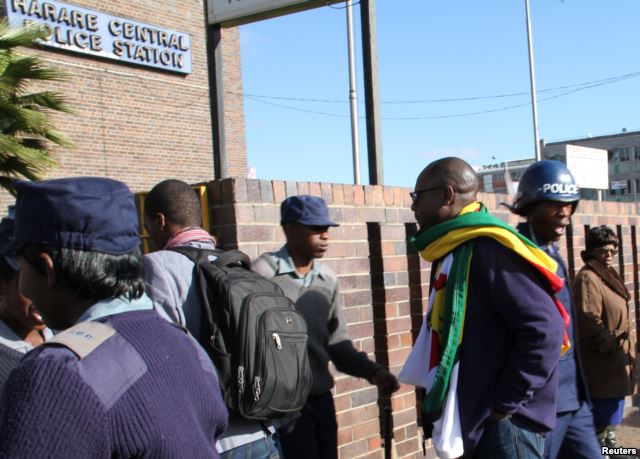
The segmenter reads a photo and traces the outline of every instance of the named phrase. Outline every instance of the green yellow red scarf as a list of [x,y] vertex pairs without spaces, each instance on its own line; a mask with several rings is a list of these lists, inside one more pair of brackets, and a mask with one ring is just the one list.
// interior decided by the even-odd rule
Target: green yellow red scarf
[[[474,240],[479,237],[489,237],[517,253],[535,268],[543,277],[554,294],[562,289],[564,281],[556,275],[557,263],[535,244],[508,225],[490,214],[482,203],[475,202],[463,208],[456,218],[434,226],[413,236],[410,240],[425,260],[433,262],[453,253],[453,260],[447,278],[446,287],[437,293],[429,319],[429,325],[438,335],[440,352],[439,365],[432,385],[422,405],[425,412],[434,412],[440,409],[447,393],[451,371],[455,363],[461,342],[467,298],[468,279]],[[553,296],[557,308],[565,324],[565,332],[561,354],[570,348],[568,335],[569,317],[563,305]]]

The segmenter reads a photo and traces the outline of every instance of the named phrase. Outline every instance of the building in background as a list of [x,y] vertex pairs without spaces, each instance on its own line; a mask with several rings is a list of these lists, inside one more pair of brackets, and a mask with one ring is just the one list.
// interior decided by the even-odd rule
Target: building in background
[[475,168],[480,181],[480,190],[483,192],[515,195],[518,183],[522,174],[527,167],[536,160],[533,158],[506,161],[490,165],[486,165]]
[[[176,2],[172,0],[137,2],[126,0],[75,0],[71,3],[54,0],[0,0],[0,18],[8,17],[12,24],[43,23],[51,30],[50,38],[38,50],[24,49],[25,53],[37,52],[48,65],[68,73],[68,81],[50,83],[32,90],[49,90],[62,93],[76,111],[75,115],[63,114],[52,117],[57,129],[68,135],[75,144],[74,150],[53,149],[57,165],[46,174],[45,178],[72,176],[104,176],[124,181],[134,192],[147,190],[162,179],[175,178],[192,183],[210,181],[216,177],[212,123],[210,71],[207,40],[215,41],[222,64],[218,84],[229,94],[215,110],[223,115],[226,135],[224,139],[226,176],[246,176],[247,172],[239,36],[237,28],[224,28],[215,39],[207,35],[205,2]],[[0,215],[14,199],[6,193],[0,193]]]
[[[561,161],[566,164],[567,160],[566,156],[567,146],[572,145],[608,151],[608,170],[609,184],[608,189],[602,191],[601,196],[602,200],[617,201],[636,201],[640,196],[640,131],[628,132],[624,129],[621,133],[553,142],[544,145],[543,158]],[[532,158],[509,161],[475,167],[480,180],[481,191],[507,194],[514,194],[517,189],[517,184],[523,171],[536,160]],[[598,200],[598,190],[582,188],[581,193],[582,199]],[[509,191],[509,179],[511,183],[511,193]]]

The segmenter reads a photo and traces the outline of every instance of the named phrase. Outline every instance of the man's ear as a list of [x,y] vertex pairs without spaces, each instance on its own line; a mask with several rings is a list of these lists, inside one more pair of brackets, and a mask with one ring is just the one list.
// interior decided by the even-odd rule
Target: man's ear
[[281,225],[286,238],[288,239],[292,234],[292,224],[290,223],[285,223]]
[[55,286],[56,282],[56,277],[53,260],[51,258],[47,253],[43,252],[38,255],[38,257],[41,261],[45,271],[45,276],[47,280],[48,285],[51,287]]
[[451,186],[445,186],[444,189],[443,203],[446,205],[451,205],[455,203],[455,198],[456,193],[455,192]]
[[160,231],[165,231],[167,225],[167,221],[163,213],[159,212],[155,214],[154,219],[157,226]]

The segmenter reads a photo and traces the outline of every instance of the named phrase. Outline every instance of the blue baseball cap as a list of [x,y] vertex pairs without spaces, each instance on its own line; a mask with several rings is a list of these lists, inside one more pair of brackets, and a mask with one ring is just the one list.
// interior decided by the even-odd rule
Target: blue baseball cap
[[13,218],[7,217],[0,220],[0,252],[3,253],[3,257],[11,269],[18,272],[20,268],[15,257],[15,253],[11,251],[5,253],[4,248],[9,246],[13,239],[14,230],[15,222]]
[[95,177],[77,177],[35,182],[17,181],[15,187],[17,194],[14,239],[7,247],[3,248],[2,253],[18,252],[28,243],[36,242],[56,247],[99,252],[118,255],[130,252],[140,245],[138,216],[133,195],[124,183],[112,179]]
[[290,223],[296,223],[308,226],[339,226],[336,222],[332,221],[329,217],[328,209],[324,200],[315,196],[303,195],[289,197],[281,203],[281,224]]

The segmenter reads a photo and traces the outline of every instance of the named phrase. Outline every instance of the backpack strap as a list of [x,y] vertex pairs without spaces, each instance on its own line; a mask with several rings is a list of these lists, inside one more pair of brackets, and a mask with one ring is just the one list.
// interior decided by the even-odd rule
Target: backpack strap
[[251,269],[251,262],[249,256],[242,251],[236,250],[223,251],[218,249],[204,249],[186,246],[178,246],[167,249],[181,254],[185,256],[198,265],[205,257],[207,261],[214,262],[218,267],[222,269],[233,266],[241,266],[247,269]]

